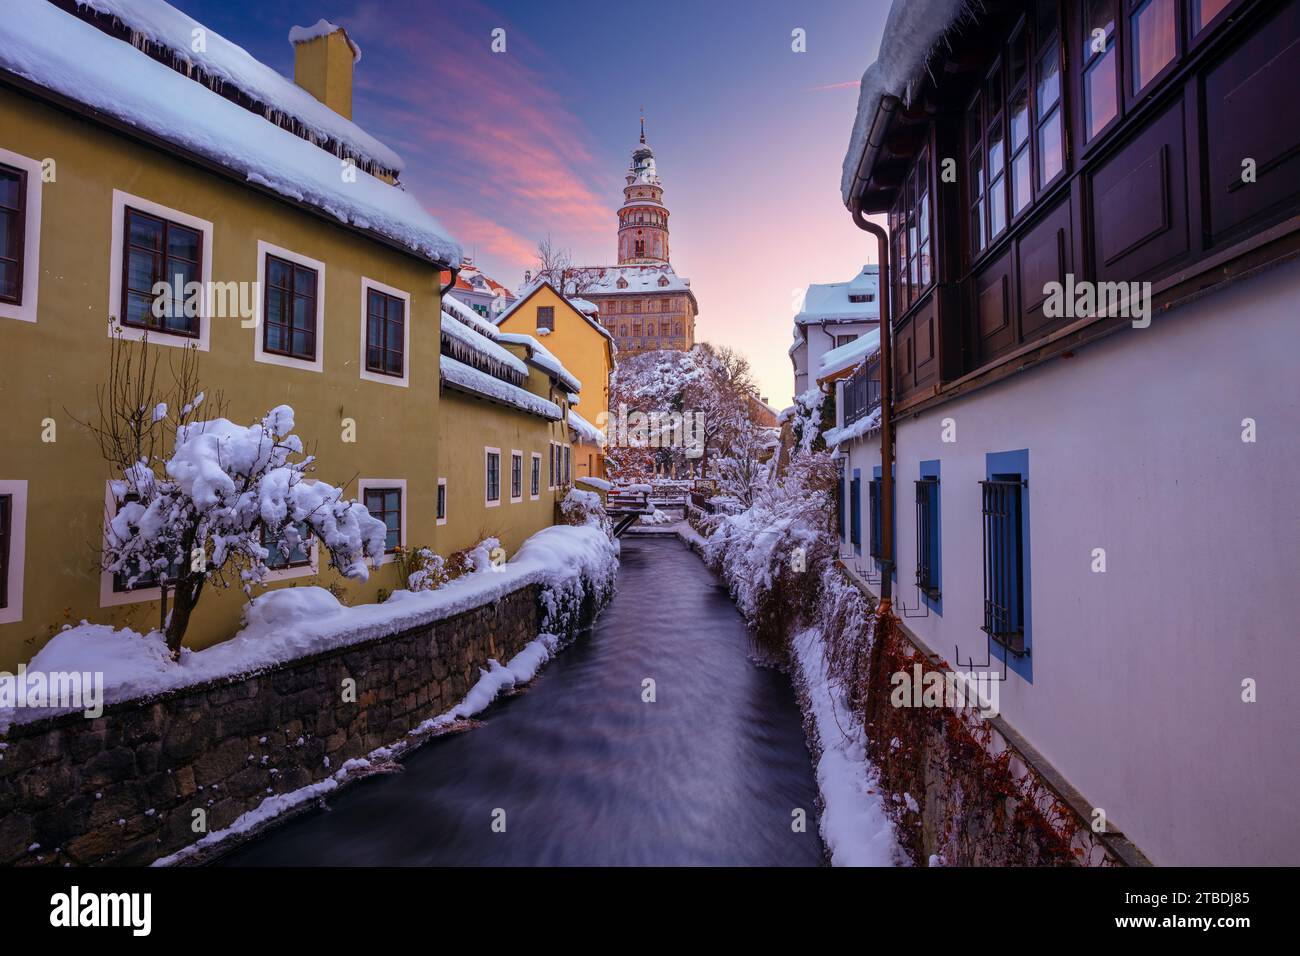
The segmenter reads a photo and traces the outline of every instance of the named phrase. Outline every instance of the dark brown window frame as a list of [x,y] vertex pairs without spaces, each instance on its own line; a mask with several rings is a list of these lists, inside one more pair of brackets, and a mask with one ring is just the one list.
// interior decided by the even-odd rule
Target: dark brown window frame
[[[319,331],[317,306],[319,301],[319,272],[315,269],[267,252],[264,271],[265,279],[263,294],[263,325],[262,346],[263,352],[309,362],[316,362]],[[289,270],[289,285],[287,289],[281,286],[275,286],[282,294],[287,296],[288,306],[288,324],[277,321],[273,323],[270,305],[270,297],[273,286],[270,279],[272,260]],[[294,329],[293,320],[296,299],[309,299],[311,323],[310,333],[311,349],[309,354],[294,352],[292,346]],[[272,323],[283,329],[289,343],[288,349],[271,348],[268,341]],[[300,272],[312,274],[312,295],[297,293],[297,277]]]
[[[889,227],[893,242],[892,257],[897,267],[892,270],[894,299],[901,309],[911,307],[928,292],[936,280],[934,251],[935,237],[934,199],[930,176],[931,168],[929,147],[920,150],[899,190],[898,198],[889,216]],[[928,278],[921,279],[921,269],[928,266]],[[922,247],[928,247],[928,260],[923,258]]]
[[554,330],[554,306],[537,306],[536,328],[543,329]]
[[436,521],[445,521],[447,514],[446,506],[447,502],[446,482],[444,480],[438,482],[436,496]]
[[0,495],[0,609],[8,608],[8,580],[11,563],[12,537],[12,520],[13,496],[9,494]]
[[18,194],[18,207],[0,206],[0,211],[12,217],[14,238],[13,245],[14,257],[3,257],[14,264],[16,279],[13,297],[0,294],[0,302],[21,305],[23,298],[23,283],[25,266],[27,194],[27,170],[0,163],[0,173],[13,174],[17,176]]
[[[128,205],[123,208],[122,227],[122,274],[121,278],[120,323],[123,327],[143,330],[153,334],[163,334],[196,339],[201,337],[202,315],[192,317],[181,315],[194,324],[188,329],[169,328],[163,325],[155,325],[146,320],[144,324],[129,321],[127,305],[130,294],[145,295],[143,291],[129,288],[129,280],[132,248],[131,237],[132,217],[137,216],[159,222],[163,227],[161,252],[148,251],[150,255],[161,255],[164,273],[161,277],[154,277],[148,294],[152,295],[153,285],[160,281],[165,281],[170,285],[175,277],[166,275],[168,260],[173,259],[195,263],[197,282],[205,282],[207,277],[203,273],[204,237],[203,230]],[[190,260],[168,254],[170,232],[173,227],[194,233],[196,237],[196,259]],[[152,318],[152,304],[147,315]]]
[[490,502],[501,502],[501,455],[499,451],[485,451],[485,501]]
[[523,500],[523,454],[511,451],[511,501]]
[[[404,530],[402,517],[403,489],[399,486],[391,486],[375,487],[367,486],[364,491],[363,502],[367,510],[372,516],[385,523],[386,531],[386,542],[388,533],[386,516],[394,512],[397,516],[397,546],[389,547],[385,543],[385,554],[395,553],[401,547]],[[386,508],[386,495],[397,494],[397,508],[391,511]],[[370,499],[372,495],[379,495],[381,506],[378,514],[371,508]]]
[[[405,344],[407,316],[407,302],[399,296],[393,295],[371,286],[367,286],[366,312],[365,371],[394,378],[401,378],[405,376],[406,365]],[[395,354],[401,357],[401,369],[395,372],[388,370],[382,360],[378,366],[372,365],[370,356],[372,348],[378,348],[383,355]],[[388,338],[390,329],[393,324],[388,318],[388,307],[394,302],[401,305],[401,320],[397,326],[397,347],[394,348]],[[371,323],[377,319],[382,322],[383,333],[380,346],[371,346]],[[373,310],[374,297],[379,297],[384,303],[383,317],[379,318]]]

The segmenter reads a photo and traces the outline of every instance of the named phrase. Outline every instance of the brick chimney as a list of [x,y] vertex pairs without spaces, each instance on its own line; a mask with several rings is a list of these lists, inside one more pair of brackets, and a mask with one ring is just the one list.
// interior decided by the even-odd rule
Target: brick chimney
[[294,81],[331,109],[348,119],[352,117],[353,72],[355,63],[360,59],[361,51],[342,27],[323,19],[310,27],[293,27],[288,35],[295,52]]

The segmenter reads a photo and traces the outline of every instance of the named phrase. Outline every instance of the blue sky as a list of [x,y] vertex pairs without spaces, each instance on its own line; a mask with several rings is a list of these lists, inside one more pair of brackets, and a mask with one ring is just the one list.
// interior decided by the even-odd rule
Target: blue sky
[[[809,282],[846,281],[867,258],[871,244],[851,223],[839,200],[839,173],[857,103],[856,81],[876,53],[888,6],[883,0],[665,2],[632,5],[575,0],[516,2],[343,0],[325,8],[313,0],[171,0],[175,5],[288,76],[293,74],[288,29],[324,18],[345,26],[364,53],[357,66],[354,120],[404,155],[404,181],[494,277],[517,287],[538,241],[548,234],[583,263],[600,264],[614,260],[617,204],[642,105],[671,213],[672,260],[678,272],[690,278],[701,308],[697,338],[737,347],[751,358],[764,392],[778,408],[788,403],[793,385],[787,350],[794,293]],[[506,29],[506,53],[491,52],[491,32]],[[793,53],[791,31],[806,30],[807,53]]]

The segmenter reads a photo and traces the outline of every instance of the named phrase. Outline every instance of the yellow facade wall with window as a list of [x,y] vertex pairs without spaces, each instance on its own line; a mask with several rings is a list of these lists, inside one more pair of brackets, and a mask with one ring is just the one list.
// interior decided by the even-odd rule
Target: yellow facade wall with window
[[[115,190],[212,224],[207,281],[258,281],[261,242],[322,263],[323,325],[319,342],[320,372],[255,361],[256,329],[242,327],[239,318],[211,318],[198,369],[211,408],[221,393],[230,419],[250,424],[278,404],[290,404],[296,411],[296,433],[317,459],[315,475],[358,497],[362,481],[404,480],[405,543],[432,544],[443,553],[472,544],[469,520],[454,509],[456,488],[468,479],[451,466],[454,523],[439,529],[435,517],[437,482],[445,464],[479,460],[483,435],[498,430],[504,445],[521,415],[486,404],[441,434],[444,397],[439,384],[439,267],[281,200],[25,95],[0,86],[0,148],[37,162],[53,160],[53,180],[40,185],[40,236],[27,235],[27,255],[38,254],[36,322],[0,317],[0,482],[25,482],[24,538],[15,554],[22,571],[19,615],[0,613],[0,670],[29,659],[61,626],[85,620],[145,630],[158,626],[157,601],[115,604],[110,583],[105,602],[98,563],[105,516],[106,481],[112,476],[90,434],[76,422],[98,420],[97,390],[108,368],[110,295]],[[362,378],[363,277],[408,295],[405,386]],[[236,588],[205,588],[185,642],[196,649],[224,639],[237,630],[246,596]],[[394,565],[388,563],[363,584],[345,581],[333,570],[288,572],[269,587],[305,584],[338,585],[349,603],[365,602],[398,586]],[[515,548],[526,528],[551,521],[525,507],[537,520],[508,526],[504,537]],[[167,345],[150,345],[162,357],[175,351]]]
[[[513,307],[498,323],[502,332],[532,335],[566,367],[582,384],[579,403],[574,409],[593,426],[601,427],[603,414],[608,416],[610,376],[615,366],[614,347],[612,341],[579,312],[548,283],[542,283]],[[594,445],[583,445],[574,449],[574,476],[589,475],[605,477],[603,451]],[[539,307],[553,309],[554,327],[549,333],[539,334],[537,315]]]

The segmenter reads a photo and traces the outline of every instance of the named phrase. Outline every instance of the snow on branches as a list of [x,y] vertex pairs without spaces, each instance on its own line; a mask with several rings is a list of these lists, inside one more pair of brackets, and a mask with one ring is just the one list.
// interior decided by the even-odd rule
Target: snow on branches
[[109,381],[100,389],[100,421],[89,426],[114,474],[100,568],[117,576],[127,588],[153,584],[161,589],[160,625],[173,656],[178,654],[190,617],[206,583],[227,587],[226,570],[231,567],[245,591],[265,579],[275,550],[284,556],[310,550],[313,539],[328,551],[331,565],[346,577],[366,579],[368,562],[384,555],[386,528],[359,501],[344,499],[342,489],[307,477],[314,462],[294,433],[294,409],[282,404],[249,426],[221,417],[219,401],[208,419],[198,418],[201,409],[210,408],[198,387],[196,354],[187,348],[171,366],[173,386],[164,396],[158,392],[156,358],[145,339],[136,348],[114,335]]

